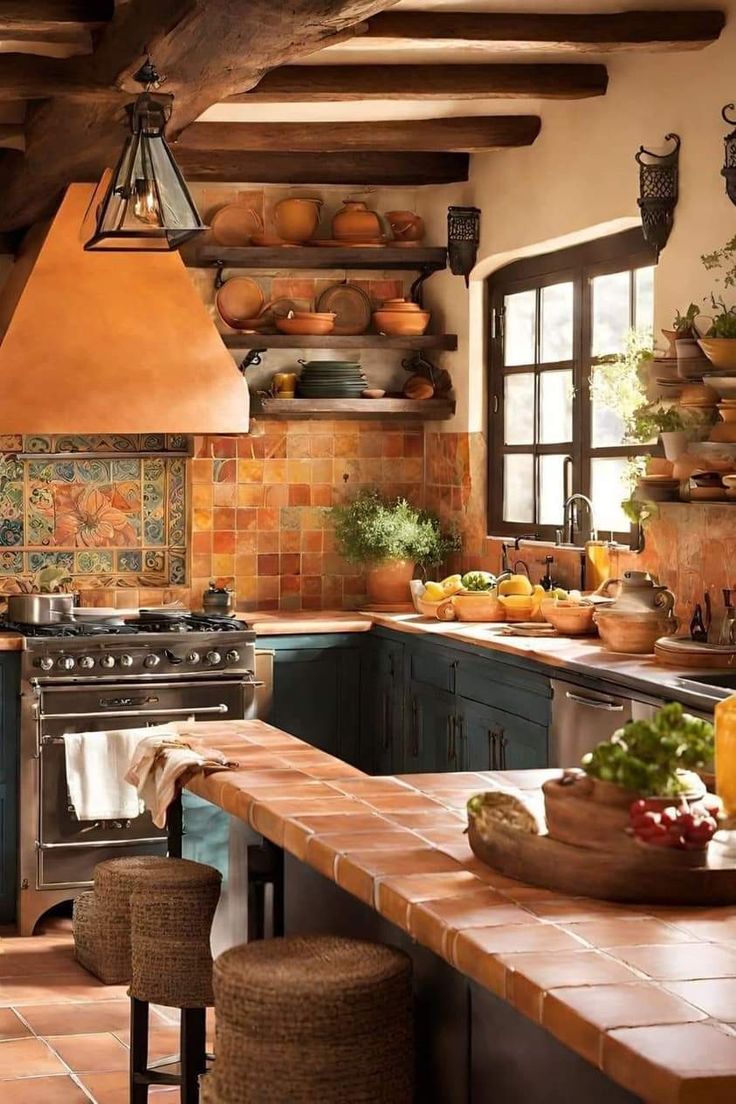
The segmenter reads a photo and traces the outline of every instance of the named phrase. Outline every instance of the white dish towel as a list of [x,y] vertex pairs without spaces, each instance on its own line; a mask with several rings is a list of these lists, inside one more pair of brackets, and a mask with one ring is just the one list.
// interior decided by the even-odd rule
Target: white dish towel
[[64,734],[67,785],[73,807],[79,820],[100,820],[135,819],[145,810],[135,787],[124,779],[129,764],[141,740],[154,734],[161,736],[176,736],[176,729],[172,724],[152,727]]

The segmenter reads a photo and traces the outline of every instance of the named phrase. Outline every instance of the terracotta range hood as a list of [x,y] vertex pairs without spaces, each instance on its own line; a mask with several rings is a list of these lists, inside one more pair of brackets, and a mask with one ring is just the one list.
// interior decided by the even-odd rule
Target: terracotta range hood
[[37,234],[19,258],[0,299],[0,395],[0,434],[180,433],[199,434],[244,433],[248,428],[248,387],[223,344],[179,254],[85,252],[83,224],[95,192],[94,185],[72,184],[39,249]]

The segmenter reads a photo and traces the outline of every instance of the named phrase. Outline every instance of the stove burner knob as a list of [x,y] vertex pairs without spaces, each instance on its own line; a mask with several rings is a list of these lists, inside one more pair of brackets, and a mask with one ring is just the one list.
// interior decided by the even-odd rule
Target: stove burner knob
[[92,669],[94,667],[95,661],[92,656],[82,656],[79,660],[79,667],[86,670]]
[[115,657],[110,654],[104,654],[100,659],[100,666],[107,669],[112,669],[115,665]]
[[68,671],[73,669],[75,665],[75,659],[71,656],[61,656],[57,661],[57,665],[61,670]]
[[240,654],[236,649],[231,649],[226,653],[225,658],[225,662],[229,664],[235,664],[239,662],[240,658]]
[[133,658],[130,654],[124,653],[119,657],[119,662],[121,667],[128,668],[132,667],[133,663]]
[[206,662],[211,666],[217,666],[221,661],[221,656],[219,652],[213,650],[207,652],[206,657]]
[[35,661],[42,671],[49,671],[53,668],[54,664],[53,659],[49,656],[42,656],[39,660]]
[[151,654],[146,655],[143,661],[144,667],[149,668],[154,668],[158,666],[160,662],[160,657],[153,653],[149,653]]
[[187,653],[186,660],[189,664],[194,665],[198,664],[200,661],[200,655],[195,651]]

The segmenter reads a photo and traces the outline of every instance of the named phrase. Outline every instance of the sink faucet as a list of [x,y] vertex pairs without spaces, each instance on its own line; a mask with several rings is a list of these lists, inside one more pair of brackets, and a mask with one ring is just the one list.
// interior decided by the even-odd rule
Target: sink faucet
[[589,517],[589,537],[594,540],[598,537],[594,519],[594,510],[592,500],[582,493],[574,493],[569,496],[564,503],[563,524],[563,532],[565,543],[574,544],[576,531],[580,530],[579,515],[580,508],[576,503],[581,502],[587,506]]

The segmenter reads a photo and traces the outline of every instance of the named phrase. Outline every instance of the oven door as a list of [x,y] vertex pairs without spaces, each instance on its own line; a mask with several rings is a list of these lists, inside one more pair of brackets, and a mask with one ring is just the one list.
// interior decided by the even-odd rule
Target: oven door
[[136,687],[126,684],[41,686],[37,714],[37,735],[40,766],[40,808],[39,841],[48,882],[52,867],[71,855],[72,849],[127,844],[155,843],[165,838],[165,831],[154,828],[148,812],[132,820],[110,821],[79,821],[71,804],[66,779],[64,733],[104,731],[115,728],[145,727],[190,718],[199,721],[218,719],[239,719],[253,714],[254,685],[240,678],[231,679],[149,683]]

